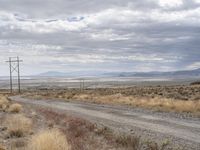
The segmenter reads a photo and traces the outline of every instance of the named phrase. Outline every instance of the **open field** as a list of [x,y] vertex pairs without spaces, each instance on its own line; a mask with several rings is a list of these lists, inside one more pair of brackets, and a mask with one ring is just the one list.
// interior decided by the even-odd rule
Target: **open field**
[[[177,79],[171,78],[154,78],[134,77],[83,77],[72,78],[58,77],[22,77],[21,80],[22,88],[31,90],[32,89],[58,89],[76,88],[80,88],[80,84],[84,82],[84,88],[90,89],[101,88],[111,88],[128,87],[132,87],[137,86],[141,87],[146,86],[156,86],[160,85],[162,86],[169,85],[167,86],[174,85],[188,85],[192,82],[196,82],[199,78],[186,78],[188,79],[182,78]],[[9,78],[0,78],[0,89],[9,89]],[[17,81],[15,77],[13,80],[14,87],[17,87]]]
[[25,94],[27,96],[31,98],[36,98],[58,99],[69,101],[82,101],[95,103],[106,104],[128,105],[134,107],[139,107],[153,109],[159,111],[172,111],[179,112],[192,113],[200,116],[200,85],[178,85],[176,86],[152,86],[140,87],[118,88],[109,88],[89,89],[81,90],[77,89],[55,90],[44,90],[29,92]]

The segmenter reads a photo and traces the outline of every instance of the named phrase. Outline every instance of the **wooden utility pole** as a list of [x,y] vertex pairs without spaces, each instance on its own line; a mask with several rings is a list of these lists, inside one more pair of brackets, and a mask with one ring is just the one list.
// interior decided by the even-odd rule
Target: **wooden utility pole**
[[17,62],[18,70],[17,68],[18,74],[18,86],[19,94],[21,92],[21,88],[20,77],[20,61],[18,56],[17,58]]
[[18,91],[20,94],[21,90],[20,75],[20,62],[21,62],[23,61],[18,58],[20,57],[9,57],[9,61],[5,61],[9,63],[10,73],[10,91],[12,94],[13,90],[13,72],[17,72],[18,80]]
[[12,69],[11,58],[9,58],[9,62],[10,74],[10,91],[12,94],[13,89],[12,88]]

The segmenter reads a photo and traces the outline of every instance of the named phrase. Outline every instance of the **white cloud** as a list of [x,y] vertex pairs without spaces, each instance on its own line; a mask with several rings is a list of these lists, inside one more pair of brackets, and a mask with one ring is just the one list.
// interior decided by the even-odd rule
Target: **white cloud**
[[168,7],[166,8],[170,7],[168,8],[174,7],[178,7],[183,4],[183,1],[181,0],[159,0],[159,3],[161,7]]
[[97,40],[108,41],[106,40],[111,41],[116,41],[129,40],[131,35],[132,37],[133,35],[134,34],[129,35],[131,34],[121,35],[119,35],[114,32],[116,31],[110,30],[104,30],[101,32],[93,33],[89,33],[90,38],[94,40]]
[[187,69],[191,70],[200,68],[200,62],[195,62],[193,63],[188,66],[187,65]]
[[115,26],[126,27],[130,27],[128,26],[134,27],[139,26],[139,25],[144,23],[145,22],[150,22],[148,23],[154,22],[158,22],[162,23],[167,22],[175,22],[179,23],[192,24],[196,23],[197,24],[195,25],[200,24],[200,8],[192,9],[192,10],[172,11],[165,11],[158,9],[153,10],[149,10],[147,14],[146,11],[140,10],[142,11],[137,10],[133,10],[128,8],[111,8],[113,9],[108,9],[98,13],[89,15],[90,16],[86,18],[86,21],[88,25],[102,26],[110,26],[117,27]]
[[[200,7],[192,10],[188,10],[168,12],[157,9],[155,10],[151,10],[147,13],[142,10],[133,10],[129,8],[123,7],[114,8],[105,10],[96,13],[90,14],[82,14],[84,17],[84,19],[80,19],[76,21],[72,21],[65,19],[58,18],[58,19],[50,21],[38,19],[33,20],[25,18],[21,18],[11,13],[0,11],[0,27],[6,27],[11,30],[15,30],[20,29],[32,33],[52,33],[62,31],[67,31],[65,32],[74,31],[80,31],[87,28],[93,28],[103,26],[111,26],[108,28],[117,27],[135,27],[141,25],[144,21],[155,22],[174,22],[189,23],[191,24],[196,23],[200,24]],[[100,33],[96,34],[92,34],[94,38],[98,38],[99,35],[106,36],[116,36],[108,33]],[[80,18],[80,14],[76,17]],[[190,20],[190,22],[187,21]]]
[[11,30],[15,30],[18,29],[26,31],[32,33],[49,33],[61,31],[76,31],[86,27],[88,25],[83,21],[76,21],[78,22],[73,21],[73,22],[71,21],[59,19],[53,21],[39,20],[32,20],[24,18],[20,18],[11,13],[8,13],[0,11],[0,27],[7,27]]
[[193,0],[197,3],[200,3],[200,0]]
[[32,57],[37,56],[35,57],[42,56],[46,56],[48,54],[53,54],[55,51],[56,53],[60,50],[62,50],[62,48],[61,46],[49,45],[39,44],[29,41],[12,41],[0,40],[0,48],[1,58],[2,56],[4,60],[11,56],[20,56],[26,58],[28,58],[28,63],[31,56]]

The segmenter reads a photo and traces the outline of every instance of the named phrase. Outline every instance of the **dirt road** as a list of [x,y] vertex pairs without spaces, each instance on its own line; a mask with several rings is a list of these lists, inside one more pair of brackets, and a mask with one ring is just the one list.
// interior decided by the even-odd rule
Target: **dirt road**
[[111,127],[112,129],[141,136],[143,138],[145,138],[162,141],[166,140],[166,139],[174,145],[182,145],[186,149],[191,149],[200,150],[200,118],[185,118],[177,117],[173,115],[165,113],[158,113],[150,111],[119,106],[114,106],[91,104],[86,103],[70,102],[62,102],[54,100],[30,100],[23,98],[19,96],[14,97],[10,97],[11,100],[16,101],[22,103],[47,107],[69,113],[96,123],[105,125]]

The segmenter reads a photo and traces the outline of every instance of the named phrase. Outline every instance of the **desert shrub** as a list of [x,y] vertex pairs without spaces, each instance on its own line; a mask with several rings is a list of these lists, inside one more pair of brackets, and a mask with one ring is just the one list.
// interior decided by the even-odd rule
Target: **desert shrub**
[[23,138],[20,138],[16,139],[14,141],[14,138],[10,144],[9,148],[7,149],[12,150],[19,150],[17,149],[23,150],[27,150],[25,148],[27,145],[27,141]]
[[200,85],[200,81],[196,81],[191,83],[189,84],[191,85]]
[[0,150],[6,150],[4,146],[0,144]]
[[21,114],[15,114],[13,115],[7,116],[7,117],[4,122],[4,125],[7,127],[9,134],[10,137],[21,137],[25,135],[25,134],[30,132],[32,127],[32,123],[31,119],[28,118]]
[[33,136],[30,141],[28,146],[27,150],[70,150],[70,147],[66,139],[65,135],[58,130],[56,129],[51,129],[53,130],[49,130],[43,131]]
[[0,97],[0,109],[4,110],[9,106],[9,102],[6,97]]
[[136,137],[128,135],[122,134],[118,134],[120,135],[116,135],[115,139],[116,137],[116,143],[117,143],[123,146],[124,147],[128,147],[134,150],[137,150],[139,148],[140,142],[140,138],[138,137]]
[[165,148],[163,147],[164,148],[159,147],[157,143],[149,141],[145,142],[147,143],[143,143],[143,145],[146,145],[147,149],[152,150],[162,150]]
[[113,131],[109,128],[105,126],[101,127],[99,127],[93,131],[95,131],[95,132],[98,136],[103,135],[106,137],[111,137],[113,135]]
[[9,108],[8,111],[14,113],[18,113],[22,111],[22,105],[16,103],[16,104],[9,105],[11,106]]

